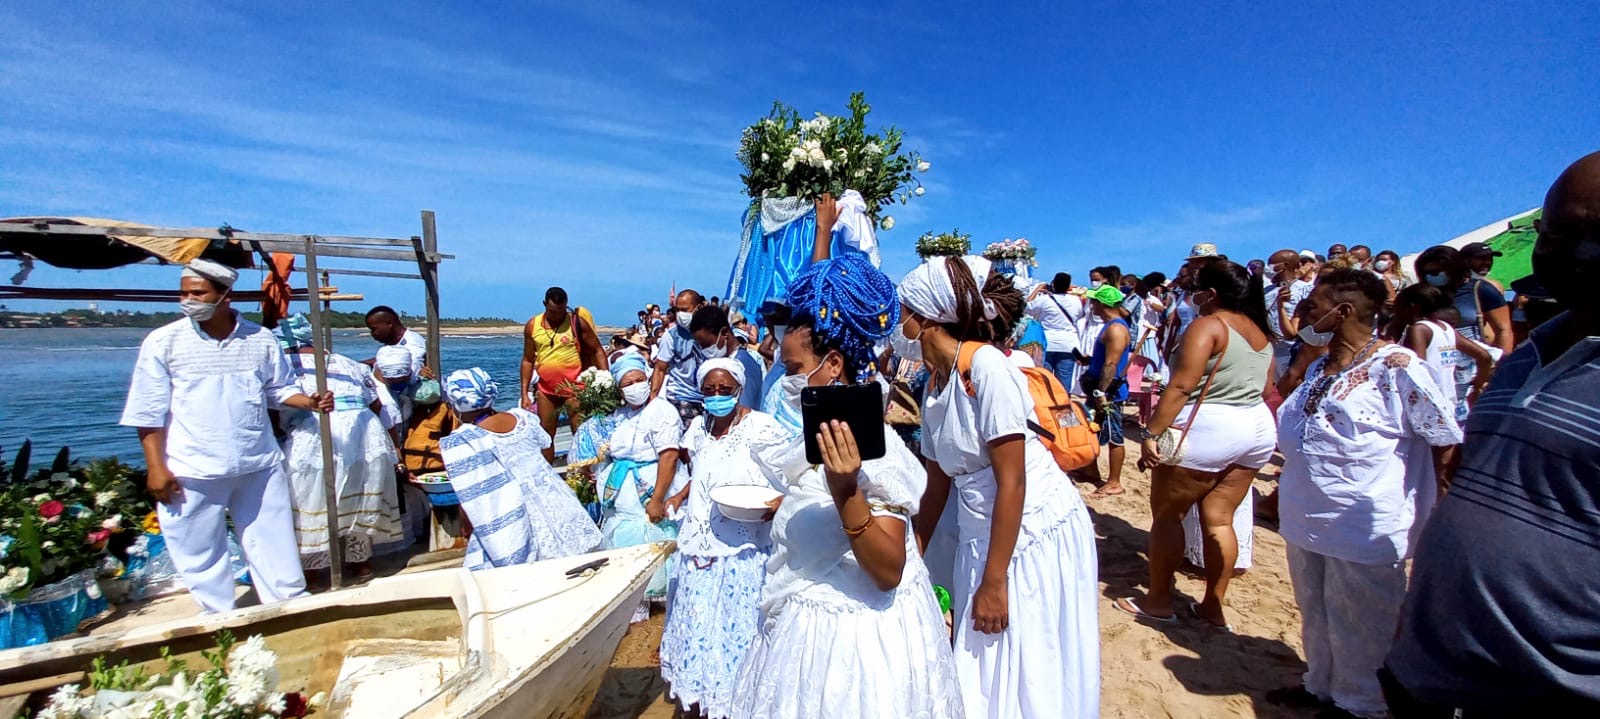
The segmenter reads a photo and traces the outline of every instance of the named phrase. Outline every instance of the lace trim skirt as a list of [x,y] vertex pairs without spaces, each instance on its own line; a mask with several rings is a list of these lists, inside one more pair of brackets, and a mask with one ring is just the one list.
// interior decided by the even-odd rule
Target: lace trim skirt
[[661,646],[661,673],[670,686],[670,695],[685,709],[698,704],[703,715],[712,719],[731,718],[731,703],[737,672],[759,628],[761,590],[765,581],[768,552],[748,548],[736,555],[721,557],[699,557],[677,553],[672,560],[674,565],[668,592],[668,610]]

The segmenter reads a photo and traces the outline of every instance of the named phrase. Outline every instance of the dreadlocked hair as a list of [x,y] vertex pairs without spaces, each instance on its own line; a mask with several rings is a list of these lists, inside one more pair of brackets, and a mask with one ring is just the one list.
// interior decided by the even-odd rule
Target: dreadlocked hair
[[845,360],[847,374],[854,379],[869,378],[876,372],[874,345],[899,327],[900,306],[895,285],[861,253],[846,252],[840,255],[813,264],[791,282],[788,293],[788,303],[793,313],[790,328],[806,327],[811,330],[813,347],[821,355],[829,349],[838,351]]
[[[957,321],[943,325],[947,332],[959,341],[997,342],[1007,340],[1022,319],[1026,299],[1015,286],[1012,276],[991,271],[982,288],[978,287],[971,270],[960,257],[946,258],[946,270],[957,301]],[[986,318],[986,303],[994,306],[996,313],[993,319]]]

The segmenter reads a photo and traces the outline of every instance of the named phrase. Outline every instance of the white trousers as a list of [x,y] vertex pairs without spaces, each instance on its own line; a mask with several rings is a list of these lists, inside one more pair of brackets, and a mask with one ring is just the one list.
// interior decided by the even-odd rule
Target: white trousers
[[1302,615],[1302,636],[1308,669],[1303,678],[1305,689],[1318,697],[1361,717],[1387,717],[1387,707],[1377,675],[1393,640],[1408,582],[1404,562],[1386,565],[1364,564],[1328,557],[1287,544],[1287,556],[1295,597]]
[[202,480],[178,478],[182,492],[174,503],[157,503],[158,515],[171,559],[193,597],[205,612],[227,612],[235,607],[234,582],[227,546],[227,518],[231,515],[257,593],[262,603],[272,603],[306,594],[306,585],[299,558],[293,519],[290,486],[285,468],[280,464],[267,470],[223,479]]

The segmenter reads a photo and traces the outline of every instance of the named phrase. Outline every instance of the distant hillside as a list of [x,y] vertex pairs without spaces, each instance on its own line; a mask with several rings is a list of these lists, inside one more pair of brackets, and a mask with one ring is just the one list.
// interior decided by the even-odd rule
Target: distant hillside
[[[178,312],[137,312],[121,311],[104,313],[85,309],[72,309],[59,312],[45,313],[18,312],[0,309],[0,328],[56,327],[60,328],[91,327],[117,327],[154,328],[171,322],[183,316]],[[509,319],[488,317],[440,319],[443,327],[491,327],[523,324]],[[335,328],[365,328],[365,312],[344,312],[334,311],[328,313],[329,325]],[[425,317],[403,314],[403,321],[409,326],[419,327],[425,325]],[[259,322],[261,317],[259,312],[243,312],[246,318]]]

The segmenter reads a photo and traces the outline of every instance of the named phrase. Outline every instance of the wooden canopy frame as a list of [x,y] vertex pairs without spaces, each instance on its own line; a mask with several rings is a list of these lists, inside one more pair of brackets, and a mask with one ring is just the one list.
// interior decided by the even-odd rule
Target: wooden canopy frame
[[[210,240],[214,243],[234,243],[265,260],[268,253],[290,253],[305,258],[306,288],[291,290],[291,300],[308,301],[313,332],[314,363],[318,393],[327,392],[326,352],[331,349],[332,337],[325,315],[334,301],[362,300],[362,295],[338,294],[338,288],[327,285],[329,275],[341,275],[421,280],[424,285],[428,342],[426,364],[437,377],[440,371],[440,328],[438,270],[440,263],[455,256],[438,253],[435,214],[430,210],[421,210],[421,234],[408,239],[249,232],[226,227],[210,230],[55,223],[46,220],[0,225],[0,231],[9,234],[31,234],[66,242],[89,239],[113,240],[118,236]],[[158,290],[31,288],[0,285],[0,299],[89,300],[176,303],[178,292]],[[331,587],[342,587],[343,546],[338,534],[338,511],[330,417],[319,414],[324,490],[328,508]],[[319,267],[319,258],[339,258],[416,263],[416,273]],[[265,297],[263,292],[230,292],[231,298],[257,302]],[[16,255],[0,252],[0,258]]]

